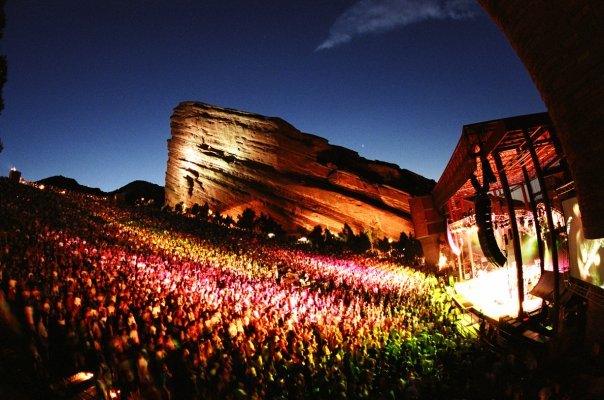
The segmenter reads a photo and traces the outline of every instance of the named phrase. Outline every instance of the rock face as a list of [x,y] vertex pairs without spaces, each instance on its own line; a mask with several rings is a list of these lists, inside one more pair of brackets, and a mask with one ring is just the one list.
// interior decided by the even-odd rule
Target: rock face
[[412,195],[428,194],[435,182],[389,163],[366,160],[353,151],[329,144],[327,140],[310,134],[302,133],[284,120],[195,102],[184,102],[175,108],[171,121],[172,138],[168,140],[168,158],[165,187],[166,203],[172,207],[181,202],[186,207],[208,204],[211,209],[236,219],[248,206],[256,212],[270,215],[289,232],[302,228],[310,230],[317,224],[339,233],[346,222],[357,232],[369,230],[379,237],[398,238],[401,232],[413,232],[409,201]]

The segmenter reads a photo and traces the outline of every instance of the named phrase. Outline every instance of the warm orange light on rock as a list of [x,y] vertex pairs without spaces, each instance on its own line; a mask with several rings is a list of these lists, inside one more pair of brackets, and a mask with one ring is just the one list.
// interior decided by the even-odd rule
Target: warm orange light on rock
[[434,182],[392,164],[364,159],[354,152],[328,143],[325,139],[301,132],[283,120],[194,102],[184,102],[175,108],[171,121],[172,138],[168,140],[168,162],[166,176],[166,203],[173,207],[178,204],[207,204],[212,209],[236,219],[246,207],[252,208],[256,213],[270,216],[290,232],[303,228],[309,230],[318,225],[338,233],[347,222],[355,232],[370,231],[376,237],[398,237],[401,232],[414,232],[410,216],[409,200],[414,193],[429,193]]

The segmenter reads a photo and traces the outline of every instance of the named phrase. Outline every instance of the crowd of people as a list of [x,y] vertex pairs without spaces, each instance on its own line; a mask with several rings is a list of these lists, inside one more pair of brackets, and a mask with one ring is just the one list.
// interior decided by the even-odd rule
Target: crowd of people
[[459,314],[438,279],[384,258],[359,255],[327,256],[210,223],[201,224],[174,214],[119,208],[106,199],[73,193],[64,193],[0,181],[0,294],[2,327],[25,339],[40,381],[49,384],[76,371],[93,372],[98,398],[148,399],[309,398],[468,399],[519,398],[525,389],[518,373],[528,369],[513,359],[485,351],[475,339],[466,337],[456,324]]

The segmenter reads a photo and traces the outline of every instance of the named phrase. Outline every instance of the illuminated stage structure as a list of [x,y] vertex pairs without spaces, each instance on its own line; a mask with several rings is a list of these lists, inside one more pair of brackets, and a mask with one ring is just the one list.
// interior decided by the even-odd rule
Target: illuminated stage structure
[[[484,122],[464,126],[461,137],[448,164],[431,195],[415,201],[413,213],[416,235],[427,254],[439,254],[440,266],[448,266],[456,281],[455,291],[472,309],[494,321],[505,319],[526,320],[537,315],[546,321],[553,336],[565,329],[571,301],[581,298],[592,306],[591,314],[601,321],[604,302],[604,239],[587,241],[583,238],[574,184],[552,123],[546,112]],[[595,336],[601,334],[602,328],[596,327],[594,332]]]

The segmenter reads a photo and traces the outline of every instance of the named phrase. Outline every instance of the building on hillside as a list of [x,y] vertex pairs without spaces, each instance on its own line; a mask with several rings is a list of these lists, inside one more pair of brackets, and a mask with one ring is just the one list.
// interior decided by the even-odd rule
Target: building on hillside
[[18,170],[14,167],[13,167],[9,170],[8,179],[12,182],[19,183],[21,178],[21,171]]

